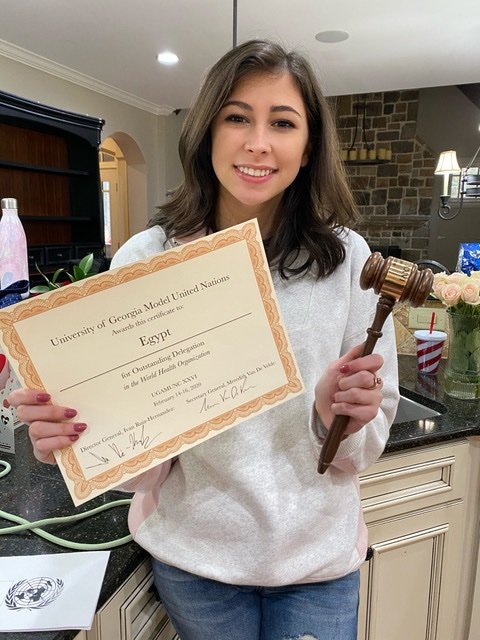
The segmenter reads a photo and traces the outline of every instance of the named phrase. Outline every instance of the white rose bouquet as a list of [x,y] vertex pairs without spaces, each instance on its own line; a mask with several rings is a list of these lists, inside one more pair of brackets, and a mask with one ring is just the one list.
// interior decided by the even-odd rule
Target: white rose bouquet
[[434,274],[432,294],[444,304],[446,305],[448,310],[456,313],[473,314],[473,315],[480,314],[480,271],[472,271],[470,275],[460,272],[455,272],[448,275],[444,272]]
[[468,275],[462,272],[455,272],[449,275],[443,272],[434,274],[432,294],[446,306],[449,317],[449,355],[445,377],[445,389],[446,393],[455,397],[465,399],[480,399],[480,271],[473,271]]

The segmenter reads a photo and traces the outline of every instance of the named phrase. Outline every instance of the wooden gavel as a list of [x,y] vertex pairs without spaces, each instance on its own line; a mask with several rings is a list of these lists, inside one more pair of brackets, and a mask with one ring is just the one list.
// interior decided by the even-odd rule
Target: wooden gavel
[[[379,252],[375,252],[368,259],[364,266],[360,276],[360,287],[365,290],[373,287],[376,294],[380,294],[373,323],[367,331],[368,336],[361,356],[371,354],[377,341],[382,335],[382,329],[385,321],[392,310],[396,302],[405,302],[414,307],[418,307],[424,303],[431,291],[433,280],[433,272],[429,269],[419,270],[416,264],[393,257],[383,258]],[[322,448],[317,471],[322,474],[327,470],[336,453],[343,436],[350,416],[338,415],[333,420]]]

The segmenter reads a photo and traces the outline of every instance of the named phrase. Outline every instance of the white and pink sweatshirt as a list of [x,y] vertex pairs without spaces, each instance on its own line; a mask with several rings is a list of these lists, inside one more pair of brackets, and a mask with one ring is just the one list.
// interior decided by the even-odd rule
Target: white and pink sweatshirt
[[[321,476],[317,471],[318,458],[326,431],[312,410],[315,385],[329,363],[366,338],[366,330],[372,323],[378,297],[371,291],[361,291],[358,278],[370,251],[364,240],[352,230],[342,233],[346,248],[346,259],[329,278],[318,280],[310,274],[285,281],[273,270],[272,276],[280,308],[305,387],[305,393],[244,422],[182,453],[174,462],[168,461],[133,480],[126,489],[135,491],[129,515],[130,530],[136,542],[161,561],[204,577],[239,585],[275,586],[335,579],[356,570],[366,557],[367,533],[361,510],[357,474],[370,466],[383,452],[398,401],[397,355],[392,320],[388,319],[374,351],[384,356],[385,364],[379,373],[384,381],[382,405],[377,417],[358,432],[344,439],[329,470]],[[153,227],[134,236],[114,255],[111,267],[118,267],[148,257],[172,247],[161,228]]]

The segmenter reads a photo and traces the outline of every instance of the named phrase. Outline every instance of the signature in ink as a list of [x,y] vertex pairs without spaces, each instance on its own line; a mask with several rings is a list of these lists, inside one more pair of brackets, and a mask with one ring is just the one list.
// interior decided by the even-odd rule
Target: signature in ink
[[93,452],[89,451],[89,455],[93,456],[97,461],[98,459],[98,463],[87,466],[86,468],[94,468],[100,466],[102,466],[109,463],[111,461],[107,457],[102,455],[98,455]]
[[209,403],[206,396],[204,398],[199,413],[204,412],[229,400],[233,400],[250,390],[255,388],[254,385],[247,386],[247,375],[244,374],[239,382],[230,385],[221,391],[216,398],[219,402],[213,402]]
[[129,435],[129,439],[132,451],[139,447],[140,447],[146,450],[151,446],[155,439],[156,439],[162,434],[158,434],[152,438],[144,433],[144,426],[142,426],[139,438],[135,433]]
[[109,446],[119,458],[121,458],[125,456],[125,453],[119,449],[118,445],[114,443],[113,444],[109,444]]
[[200,409],[200,413],[203,412],[207,411],[212,408],[220,404],[219,402],[213,403],[208,403],[206,395],[202,401],[202,405]]
[[139,437],[134,433],[129,434],[129,439],[131,446],[133,450],[138,447],[142,447],[143,449],[147,449],[150,441],[150,437],[144,434],[144,426],[142,426],[141,431]]

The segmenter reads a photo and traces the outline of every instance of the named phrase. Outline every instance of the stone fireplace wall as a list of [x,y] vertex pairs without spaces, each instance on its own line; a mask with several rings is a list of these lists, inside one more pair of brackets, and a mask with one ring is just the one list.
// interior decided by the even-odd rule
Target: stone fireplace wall
[[364,145],[362,138],[362,117],[356,118],[356,103],[366,103],[365,135],[368,146],[377,149],[391,150],[391,160],[382,164],[370,164],[366,161],[345,163],[351,184],[362,218],[356,229],[366,239],[370,246],[386,248],[399,247],[403,259],[414,261],[428,257],[429,229],[434,177],[435,159],[431,151],[416,134],[419,94],[418,90],[405,90],[329,98],[335,113],[337,127],[343,151],[351,147],[357,123],[356,145],[357,154]]

